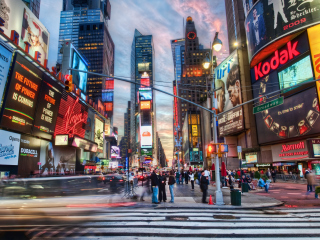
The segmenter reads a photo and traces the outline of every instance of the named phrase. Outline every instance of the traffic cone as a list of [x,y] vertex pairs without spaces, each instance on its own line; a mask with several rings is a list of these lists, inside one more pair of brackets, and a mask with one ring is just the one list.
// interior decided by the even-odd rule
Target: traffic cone
[[212,196],[213,195],[210,195],[208,205],[213,205]]

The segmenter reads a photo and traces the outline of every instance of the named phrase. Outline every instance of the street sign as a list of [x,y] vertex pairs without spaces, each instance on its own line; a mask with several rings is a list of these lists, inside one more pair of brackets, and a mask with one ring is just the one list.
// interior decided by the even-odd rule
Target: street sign
[[260,105],[253,108],[253,114],[256,114],[265,110],[278,106],[283,104],[284,100],[284,98],[282,97],[275,99],[271,101]]
[[240,153],[242,152],[242,147],[241,146],[237,146],[237,152]]

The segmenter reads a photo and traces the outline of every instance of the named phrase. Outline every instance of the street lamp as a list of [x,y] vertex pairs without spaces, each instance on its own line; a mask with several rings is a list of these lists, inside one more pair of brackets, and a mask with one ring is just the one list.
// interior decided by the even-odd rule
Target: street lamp
[[[220,185],[220,181],[219,162],[219,157],[217,153],[215,156],[215,163],[216,169],[215,173],[216,185],[216,205],[224,205],[223,197]],[[222,43],[220,39],[218,39],[218,32],[216,32],[214,40],[212,46],[211,55],[211,59],[213,59],[213,49],[216,51],[220,51],[222,46]],[[213,126],[212,130],[214,138],[214,143],[218,143],[218,140],[216,128],[216,120],[217,122],[216,110],[212,110],[214,111],[213,116]],[[210,66],[210,76],[213,76],[214,67],[210,60],[208,62],[207,57],[203,60],[203,64],[204,68],[208,69]],[[213,92],[212,90],[212,101],[214,107],[215,105],[214,90]],[[214,162],[212,158],[212,163]]]
[[205,59],[204,59],[202,64],[205,69],[209,69],[210,65],[210,60],[209,53],[206,53],[206,55]]
[[217,33],[216,31],[215,36],[212,46],[215,51],[220,51],[222,47],[222,42],[218,37],[218,31]]

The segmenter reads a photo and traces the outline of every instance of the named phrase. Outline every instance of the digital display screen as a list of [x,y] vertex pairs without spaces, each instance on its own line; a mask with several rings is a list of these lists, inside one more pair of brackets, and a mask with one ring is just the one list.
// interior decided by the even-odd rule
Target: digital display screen
[[10,79],[7,88],[7,93],[4,101],[2,113],[1,125],[10,129],[18,130],[18,131],[26,133],[31,133],[36,107],[39,92],[43,73],[35,66],[19,54],[16,54],[10,74]]
[[95,119],[95,141],[98,145],[98,152],[103,152],[104,135],[104,122],[101,120],[96,116]]
[[314,144],[312,145],[313,147],[314,157],[320,157],[320,144]]
[[140,109],[142,110],[146,109],[150,109],[151,108],[150,101],[141,101],[140,104]]
[[249,153],[245,154],[245,156],[247,164],[252,163],[256,163],[257,161],[257,153]]
[[147,100],[152,100],[152,91],[150,90],[145,91],[141,90],[140,89],[139,94],[140,101]]
[[152,126],[142,126],[140,127],[141,139],[141,148],[148,148],[152,147]]
[[113,91],[109,91],[111,92],[102,92],[102,101],[105,102],[113,102],[113,98],[114,94]]
[[120,148],[116,146],[111,146],[111,158],[119,158],[120,156]]
[[[80,89],[82,93],[86,94],[87,80],[87,73],[72,71],[73,79],[73,84],[74,84]],[[73,55],[72,68],[79,70],[88,71],[88,68],[85,62],[80,58],[79,54],[75,51],[73,51]]]
[[62,96],[62,87],[56,82],[49,77],[45,75],[41,84],[40,90],[34,122],[33,135],[49,139],[51,140],[55,129],[55,126],[59,108],[61,96]]
[[[306,56],[306,57],[300,60],[288,67],[278,73],[280,90],[281,89],[282,89],[295,86],[296,85],[303,82],[313,80],[313,75],[311,63],[310,56]],[[292,87],[291,89],[285,91],[289,91],[293,89]]]

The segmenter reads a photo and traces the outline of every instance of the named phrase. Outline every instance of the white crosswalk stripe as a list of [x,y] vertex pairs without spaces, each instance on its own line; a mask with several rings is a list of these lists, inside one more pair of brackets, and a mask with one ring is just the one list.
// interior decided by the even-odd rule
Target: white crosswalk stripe
[[[116,209],[112,210],[103,210],[95,215],[91,215],[86,222],[75,226],[69,225],[33,227],[31,231],[25,226],[16,226],[17,229],[25,229],[31,239],[107,239],[120,240],[135,239],[139,240],[154,239],[181,239],[221,239],[225,240],[230,239],[245,240],[243,239],[260,240],[273,240],[279,238],[282,240],[320,239],[320,209],[300,209],[278,210],[221,210],[213,209],[209,210],[201,209],[194,210],[178,209],[158,209],[154,210],[140,209]],[[61,218],[74,218],[76,216],[58,216]],[[80,218],[85,218],[85,216],[77,216]]]

